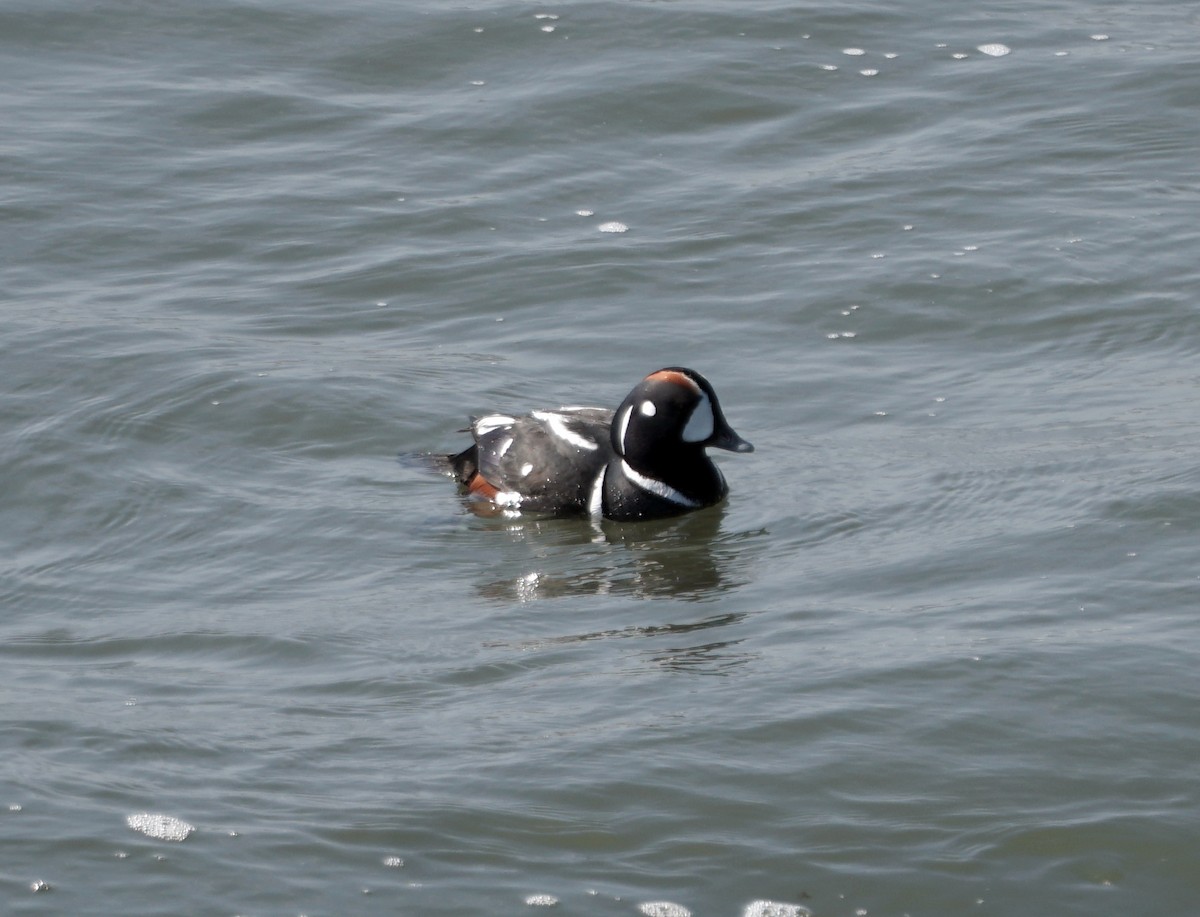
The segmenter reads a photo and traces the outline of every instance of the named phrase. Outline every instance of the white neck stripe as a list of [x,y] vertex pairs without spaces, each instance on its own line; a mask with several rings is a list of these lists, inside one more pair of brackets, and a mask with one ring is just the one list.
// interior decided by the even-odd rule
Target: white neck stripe
[[622,470],[628,479],[641,488],[659,497],[675,504],[695,509],[703,504],[686,496],[677,490],[662,482],[645,476],[635,470],[622,458]]

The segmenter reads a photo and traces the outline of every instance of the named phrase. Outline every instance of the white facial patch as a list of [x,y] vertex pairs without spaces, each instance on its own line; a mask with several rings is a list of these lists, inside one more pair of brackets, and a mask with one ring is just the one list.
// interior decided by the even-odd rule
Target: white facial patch
[[533,469],[533,463],[524,463],[521,468],[520,472],[522,476],[528,476]]
[[695,407],[682,433],[682,440],[691,443],[702,442],[712,437],[715,427],[714,413],[711,402],[706,393],[701,392],[699,401]]
[[616,442],[622,455],[626,454],[625,439],[628,424],[632,410],[632,406],[626,408],[617,420],[616,431]]
[[656,415],[657,411],[655,404],[649,400],[645,400],[639,405],[639,410],[642,415],[648,417],[653,417]]
[[550,411],[535,411],[530,415],[546,424],[554,435],[576,447],[588,451],[595,451],[598,447],[597,443],[568,428],[564,415]]

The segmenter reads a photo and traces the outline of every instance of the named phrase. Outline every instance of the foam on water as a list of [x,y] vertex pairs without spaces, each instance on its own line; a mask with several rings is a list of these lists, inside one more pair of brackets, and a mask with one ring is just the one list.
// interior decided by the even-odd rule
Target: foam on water
[[176,842],[182,842],[195,830],[194,826],[177,818],[165,814],[145,813],[138,813],[127,816],[126,821],[128,827],[155,839]]
[[801,905],[767,900],[756,900],[747,905],[744,910],[742,917],[807,917],[812,914],[811,910]]
[[146,837],[158,840],[187,840],[187,835],[197,830],[185,821],[169,815],[146,813],[126,816],[125,823],[136,831],[142,832]]
[[691,917],[691,911],[682,905],[667,901],[642,902],[639,906],[639,912],[647,917]]

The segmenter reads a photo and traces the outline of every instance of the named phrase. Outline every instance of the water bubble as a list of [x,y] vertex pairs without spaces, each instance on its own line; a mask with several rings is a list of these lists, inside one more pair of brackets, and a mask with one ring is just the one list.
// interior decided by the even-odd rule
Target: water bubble
[[393,868],[398,868],[403,867],[404,861],[401,857],[392,855],[388,856],[385,856],[382,861],[385,866]]
[[859,71],[861,75],[866,76],[873,76],[879,73],[878,69],[868,68]]
[[1007,55],[1011,53],[1011,48],[1001,43],[988,43],[977,46],[977,50],[986,55],[995,57],[999,57]]
[[899,55],[895,52],[884,52],[884,58],[889,60],[896,59]]
[[531,906],[553,906],[558,904],[558,899],[552,895],[546,894],[533,894],[525,897],[525,904]]
[[541,31],[548,33],[556,31],[556,26],[547,24],[549,25],[544,25],[540,27]]
[[844,48],[842,53],[849,56],[862,56],[866,53],[864,49],[851,47],[853,48]]
[[627,231],[629,227],[625,224],[617,221],[610,221],[600,224],[598,227],[599,231],[609,233],[623,233]]
[[962,60],[967,58],[969,56],[963,52],[956,52],[952,54],[953,59],[958,60]]
[[52,890],[52,887],[49,883],[42,880],[35,880],[30,887],[32,892],[37,893],[44,892]]
[[836,65],[826,64],[821,65],[821,69],[828,71],[835,71],[839,68]]
[[1109,35],[1102,33],[1097,33],[1089,36],[1092,40],[1099,41],[1104,41],[1109,40]]
[[594,211],[589,209],[580,209],[575,211],[576,215],[586,217],[594,215]]

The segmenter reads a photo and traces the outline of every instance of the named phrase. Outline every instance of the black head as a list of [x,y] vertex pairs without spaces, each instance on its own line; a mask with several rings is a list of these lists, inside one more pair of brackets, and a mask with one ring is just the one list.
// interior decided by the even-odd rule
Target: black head
[[753,452],[752,444],[738,436],[725,419],[716,395],[710,383],[696,371],[680,367],[667,367],[648,375],[631,391],[615,414],[612,427],[612,444],[615,451],[635,467],[647,468],[690,451],[701,452],[708,446],[742,453]]

